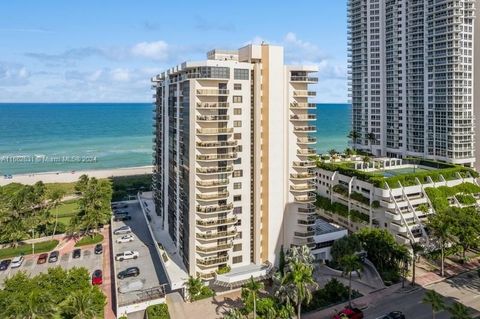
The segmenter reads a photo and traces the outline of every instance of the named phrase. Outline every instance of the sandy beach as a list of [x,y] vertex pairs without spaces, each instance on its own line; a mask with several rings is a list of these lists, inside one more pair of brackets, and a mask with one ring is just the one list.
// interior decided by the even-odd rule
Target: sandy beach
[[76,182],[81,175],[85,174],[91,177],[102,178],[137,175],[147,174],[151,174],[153,166],[143,166],[141,167],[136,167],[122,168],[99,170],[74,171],[62,172],[50,172],[27,174],[12,175],[12,178],[7,179],[2,176],[0,178],[0,186],[11,183],[34,184],[39,181],[43,181],[45,183],[61,183]]

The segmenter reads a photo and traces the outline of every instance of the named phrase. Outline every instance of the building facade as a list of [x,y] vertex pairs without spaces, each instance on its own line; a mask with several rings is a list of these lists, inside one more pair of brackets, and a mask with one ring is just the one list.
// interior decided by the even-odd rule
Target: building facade
[[316,93],[308,90],[308,85],[318,80],[309,75],[317,70],[313,67],[284,65],[283,48],[269,45],[250,45],[235,51],[214,50],[209,52],[205,61],[183,63],[160,74],[152,79],[155,101],[154,124],[154,171],[153,184],[156,214],[162,216],[163,226],[176,246],[190,275],[212,280],[218,269],[246,267],[253,264],[275,263],[281,247],[313,242],[314,208],[313,164],[308,157],[316,152],[310,146],[317,142],[309,135],[315,131],[314,104],[308,102]]
[[360,136],[352,141],[352,146],[371,152],[376,156],[404,157],[415,156],[473,166],[475,161],[474,126],[474,37],[475,0],[348,0],[349,44],[349,82],[352,105],[352,130]]

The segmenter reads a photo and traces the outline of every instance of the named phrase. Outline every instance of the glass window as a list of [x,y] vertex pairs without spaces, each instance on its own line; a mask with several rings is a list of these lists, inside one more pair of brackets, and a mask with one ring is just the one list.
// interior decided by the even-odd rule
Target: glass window
[[242,122],[240,121],[234,121],[234,127],[241,127],[242,126]]
[[234,79],[239,80],[249,80],[249,70],[247,69],[236,69],[235,67],[234,72]]
[[240,108],[234,108],[234,115],[241,115],[242,113],[242,109]]
[[242,249],[242,244],[235,244],[233,247],[233,251],[236,252],[241,251]]
[[233,177],[242,177],[243,175],[243,170],[235,170],[233,173]]
[[233,103],[242,103],[242,96],[233,96]]
[[234,264],[241,263],[242,261],[242,256],[236,256],[232,258],[233,265]]
[[242,137],[241,133],[234,133],[234,139],[236,140],[240,140]]
[[241,201],[241,195],[234,195],[234,201]]
[[234,90],[241,90],[242,88],[242,87],[241,83],[235,83],[234,86]]
[[233,188],[236,189],[240,189],[242,188],[242,184],[241,182],[237,182],[233,184]]
[[241,214],[242,212],[242,207],[234,207],[233,212],[233,214]]

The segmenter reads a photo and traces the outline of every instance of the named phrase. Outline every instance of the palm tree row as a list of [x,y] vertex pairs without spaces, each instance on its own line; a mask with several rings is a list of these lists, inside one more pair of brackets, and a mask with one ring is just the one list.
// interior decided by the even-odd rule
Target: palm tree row
[[440,294],[433,290],[429,290],[425,293],[422,303],[430,305],[432,312],[432,319],[435,319],[435,314],[446,309],[450,314],[450,319],[471,319],[469,312],[469,308],[462,304],[457,302],[453,303],[453,305],[449,307],[445,304],[445,302]]

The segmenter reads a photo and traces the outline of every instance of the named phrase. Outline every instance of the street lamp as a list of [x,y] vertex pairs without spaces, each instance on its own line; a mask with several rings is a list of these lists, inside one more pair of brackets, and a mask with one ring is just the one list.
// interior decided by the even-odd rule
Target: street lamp
[[35,244],[34,242],[35,238],[34,233],[34,229],[33,227],[30,231],[32,232],[32,239],[33,237],[32,246],[32,254],[35,254]]

